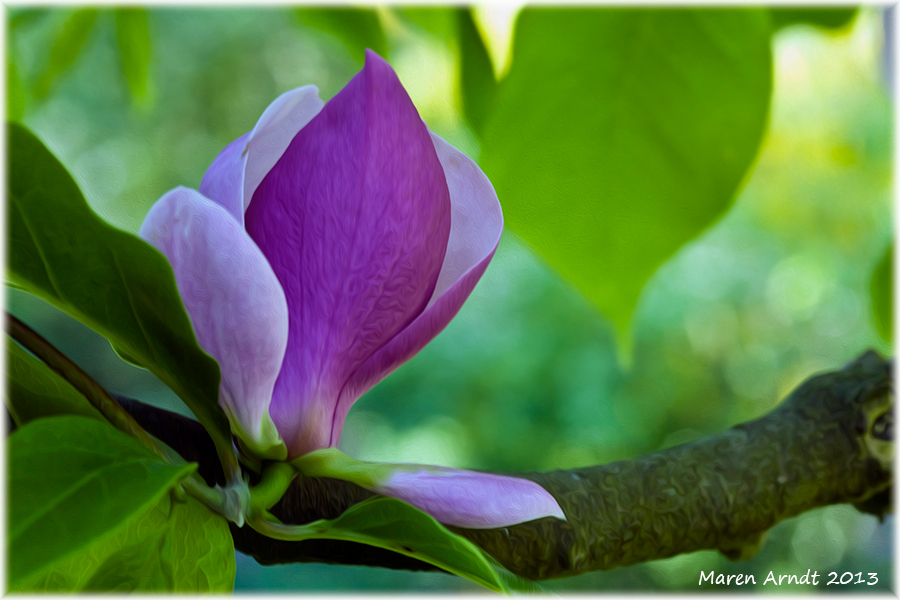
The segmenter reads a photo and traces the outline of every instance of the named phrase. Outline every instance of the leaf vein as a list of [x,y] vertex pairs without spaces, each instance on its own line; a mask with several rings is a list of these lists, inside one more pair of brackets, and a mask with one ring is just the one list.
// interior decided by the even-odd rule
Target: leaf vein
[[[25,211],[22,205],[23,199],[13,195],[12,196],[17,205],[19,213],[26,230],[34,245],[41,259],[42,266],[52,287],[53,292],[63,301],[64,297],[50,268],[48,259],[44,251],[43,247],[35,233],[33,228],[28,219]],[[35,192],[40,188],[36,188],[29,192],[26,196]]]
[[154,360],[157,365],[165,364],[160,358],[152,341],[145,328],[142,320],[139,316],[134,304],[132,292],[118,258],[115,252],[112,252],[111,255],[119,276],[122,282],[128,301],[129,307],[149,349]]

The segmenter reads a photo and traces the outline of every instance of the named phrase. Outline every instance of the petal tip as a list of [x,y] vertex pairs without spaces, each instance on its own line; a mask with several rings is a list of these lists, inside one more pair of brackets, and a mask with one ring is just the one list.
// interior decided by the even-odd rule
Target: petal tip
[[567,520],[557,500],[540,485],[531,481],[514,477],[436,467],[417,467],[412,470],[408,467],[395,472],[385,484],[375,491],[400,499],[426,512],[444,524],[473,529],[488,529],[505,527],[547,517]]

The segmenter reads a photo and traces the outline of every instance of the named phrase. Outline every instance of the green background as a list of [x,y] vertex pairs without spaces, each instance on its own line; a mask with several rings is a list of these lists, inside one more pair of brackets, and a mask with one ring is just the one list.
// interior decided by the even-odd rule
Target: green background
[[[869,347],[892,352],[874,329],[869,291],[872,273],[891,241],[892,109],[882,76],[882,22],[878,10],[863,10],[851,27],[828,33],[802,25],[783,28],[773,39],[773,98],[761,154],[731,210],[657,269],[640,295],[633,318],[631,364],[623,366],[612,323],[509,229],[505,232],[495,259],[457,318],[421,353],[361,399],[349,414],[340,446],[363,460],[422,462],[479,469],[542,470],[608,462],[685,442],[766,413],[795,385],[816,371],[836,368]],[[285,9],[153,10],[146,17],[150,47],[120,48],[112,9],[71,25],[72,10],[9,10],[8,56],[22,87],[9,90],[22,119],[70,169],[94,209],[110,223],[134,233],[154,200],[176,185],[197,187],[208,164],[228,142],[249,130],[270,101],[287,89],[314,82],[327,100],[361,67],[361,53],[328,31],[329,16]],[[563,591],[698,589],[699,571],[753,573],[760,585],[770,569],[778,573],[879,572],[879,586],[844,586],[841,591],[887,590],[892,584],[892,516],[882,523],[843,505],[809,512],[774,527],[753,560],[735,564],[710,551],[548,583],[548,589]],[[350,40],[364,38],[385,52],[429,127],[477,159],[484,153],[462,117],[454,54],[442,32],[439,12],[384,11],[379,15],[386,31],[379,39],[361,18]],[[185,412],[186,408],[154,377],[121,361],[104,340],[56,310],[17,291],[7,291],[9,309],[55,343],[111,391]],[[445,575],[322,565],[263,567],[238,554],[236,590],[376,591],[477,590],[475,584]],[[145,88],[134,74],[143,51],[150,55]],[[140,30],[140,18],[118,16]]]

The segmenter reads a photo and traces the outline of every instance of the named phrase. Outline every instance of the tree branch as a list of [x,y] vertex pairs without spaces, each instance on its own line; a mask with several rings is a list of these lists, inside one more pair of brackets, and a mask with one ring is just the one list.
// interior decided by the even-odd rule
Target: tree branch
[[[745,558],[754,552],[764,532],[779,521],[817,507],[838,503],[854,503],[862,510],[882,515],[891,505],[893,442],[891,364],[870,350],[840,370],[818,375],[804,382],[774,410],[760,418],[698,441],[633,459],[592,467],[517,475],[538,482],[558,500],[569,521],[548,518],[500,529],[484,530],[453,529],[485,549],[512,572],[534,579],[556,578],[662,558],[703,549],[718,549],[731,558]],[[268,539],[248,528],[232,527],[236,548],[263,563],[316,562],[380,566],[413,570],[435,570],[433,566],[391,552],[347,542],[322,541],[284,542]],[[273,511],[284,523],[301,524],[321,518],[332,518],[373,494],[345,481],[299,477]],[[214,446],[197,422],[133,401],[122,402],[143,427],[201,466],[199,470],[209,483],[224,478],[216,467]]]

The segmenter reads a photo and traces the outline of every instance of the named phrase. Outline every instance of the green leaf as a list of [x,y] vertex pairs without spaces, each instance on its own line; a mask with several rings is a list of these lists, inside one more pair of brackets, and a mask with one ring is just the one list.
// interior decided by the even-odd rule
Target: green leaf
[[10,124],[8,130],[9,151],[8,275],[16,284],[51,303],[99,332],[141,366],[150,370],[179,395],[210,433],[218,447],[230,449],[232,444],[227,418],[218,406],[219,369],[217,363],[199,347],[178,293],[171,268],[163,255],[141,239],[113,228],[91,211],[70,174],[31,132],[18,124]]
[[144,99],[147,93],[151,43],[148,22],[148,13],[144,9],[128,7],[115,9],[116,36],[125,78],[132,95],[137,99]]
[[8,531],[9,548],[7,577],[10,591],[25,590],[46,577],[75,554],[102,540],[114,537],[119,530],[160,502],[178,482],[195,470],[196,464],[170,465],[165,463],[131,437],[98,420],[79,416],[60,416],[36,420],[17,430],[8,438],[9,478]]
[[327,33],[335,37],[349,50],[352,55],[360,61],[364,61],[364,51],[369,48],[383,57],[387,57],[387,43],[376,9],[370,8],[327,7],[329,8],[305,8],[297,9],[297,14],[304,24]]
[[513,575],[473,543],[451,532],[430,516],[401,501],[391,498],[377,497],[354,505],[335,520],[320,520],[305,526],[315,532],[310,538],[353,541],[391,550],[435,565],[449,572],[468,579],[494,591],[533,591],[538,587],[534,583]]
[[774,7],[770,9],[773,30],[778,30],[791,25],[805,24],[814,26],[823,29],[840,29],[845,27],[853,21],[858,12],[858,6],[811,6],[790,6]]
[[7,360],[6,367],[8,390],[6,397],[6,404],[16,424],[22,426],[36,419],[60,415],[78,415],[90,417],[106,422],[105,418],[92,406],[86,398],[48,366],[7,337]]
[[460,86],[463,111],[466,119],[476,132],[480,132],[489,113],[493,103],[497,85],[491,60],[470,8],[456,8],[457,17],[460,54],[459,58],[460,72]]
[[173,494],[168,494],[145,514],[126,523],[111,536],[96,542],[57,565],[55,569],[30,587],[29,591],[50,592],[78,591],[153,592],[233,592],[235,564],[233,541],[226,521],[188,495],[182,500],[173,500]]
[[524,8],[517,22],[510,72],[500,83],[491,114],[484,128],[482,166],[498,192],[507,225],[611,318],[627,348],[630,318],[645,282],[663,262],[722,215],[729,206],[756,155],[765,128],[771,88],[771,62],[768,12],[762,9],[550,9]]
[[872,275],[870,286],[873,320],[878,334],[887,342],[892,342],[893,326],[893,253],[894,247],[892,243],[877,265]]
[[39,98],[45,97],[49,92],[56,78],[73,64],[83,48],[93,28],[97,15],[98,10],[91,8],[84,8],[72,12],[62,23],[53,41],[48,62],[46,67],[36,83],[35,96]]
[[124,361],[141,368],[141,364],[139,360],[132,357],[124,350],[115,346],[115,344],[110,344],[115,353]]

